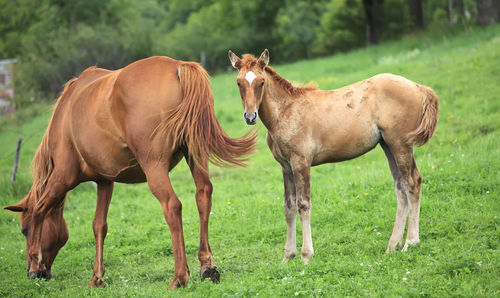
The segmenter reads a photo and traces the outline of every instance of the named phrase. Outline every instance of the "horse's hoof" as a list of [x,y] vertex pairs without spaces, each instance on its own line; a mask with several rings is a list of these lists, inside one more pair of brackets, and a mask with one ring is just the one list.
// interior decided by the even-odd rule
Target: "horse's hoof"
[[216,266],[206,266],[200,269],[200,275],[202,279],[203,280],[207,278],[210,278],[213,283],[219,283],[220,281],[220,274],[218,271]]
[[169,284],[168,290],[174,290],[180,288],[181,286],[180,282],[175,278],[174,278],[170,285]]
[[47,280],[51,278],[52,276],[51,271],[49,270],[40,270],[42,271],[30,272],[29,271],[28,276],[30,280],[32,280],[36,278],[41,279],[45,279]]
[[104,288],[105,286],[105,285],[102,279],[94,276],[92,280],[88,283],[88,287],[92,288],[93,287],[99,287]]

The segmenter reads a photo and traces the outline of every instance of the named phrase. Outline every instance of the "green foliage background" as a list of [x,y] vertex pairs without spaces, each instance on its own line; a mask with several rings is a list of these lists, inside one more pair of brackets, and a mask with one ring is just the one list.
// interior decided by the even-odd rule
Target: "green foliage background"
[[[217,0],[110,0],[106,1],[98,0],[0,0],[0,58],[18,58],[15,76],[16,106],[25,106],[37,101],[56,98],[65,82],[91,65],[114,69],[120,68],[133,61],[153,55],[166,55],[177,59],[199,61],[202,51],[207,59],[205,65],[211,72],[227,69],[227,51],[231,49],[239,54],[246,52],[259,53],[265,48],[270,49],[275,63],[280,63],[321,56],[365,46],[366,26],[362,0]],[[410,32],[407,0],[386,0],[382,11],[383,29],[382,40],[393,39]],[[428,25],[446,26],[448,0],[434,0],[425,5],[425,18]],[[473,0],[464,0],[469,16],[474,14]],[[471,20],[461,20],[466,23]]]

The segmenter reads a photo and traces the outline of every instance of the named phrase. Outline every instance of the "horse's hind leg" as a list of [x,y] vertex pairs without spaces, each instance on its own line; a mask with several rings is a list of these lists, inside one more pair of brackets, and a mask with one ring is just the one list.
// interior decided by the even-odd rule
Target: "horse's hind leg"
[[213,188],[211,182],[210,182],[208,173],[204,172],[193,162],[186,153],[186,161],[187,159],[196,187],[196,192],[195,196],[200,219],[200,245],[198,255],[200,263],[200,275],[202,279],[209,278],[214,282],[218,283],[220,279],[220,274],[213,262],[212,252],[211,252],[208,235],[208,225],[212,202],[212,192]]
[[107,231],[107,214],[113,190],[113,182],[105,181],[107,182],[99,182],[97,188],[97,200],[95,216],[93,222],[93,228],[96,244],[96,252],[95,261],[93,269],[93,278],[88,284],[89,287],[104,287],[103,277],[105,270],[103,263],[103,246]]
[[153,160],[151,163],[143,164],[141,166],[145,172],[150,190],[160,203],[164,214],[165,219],[170,229],[175,266],[173,280],[167,289],[173,289],[187,285],[189,278],[189,270],[187,264],[182,224],[182,205],[175,193],[172,187],[169,176],[169,165],[164,162],[158,162]]
[[419,217],[421,177],[416,165],[413,154],[413,148],[407,145],[389,146],[385,142],[380,142],[388,159],[392,174],[394,178],[396,189],[396,194],[398,198],[398,209],[394,226],[393,232],[389,241],[387,252],[395,250],[397,245],[401,245],[402,241],[407,217],[408,217],[408,228],[407,239],[402,251],[407,249],[409,244],[415,245],[419,243]]

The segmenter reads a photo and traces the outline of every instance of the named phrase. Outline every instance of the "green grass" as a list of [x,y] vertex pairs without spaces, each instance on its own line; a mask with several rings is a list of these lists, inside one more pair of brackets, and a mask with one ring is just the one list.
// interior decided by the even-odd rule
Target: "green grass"
[[[210,240],[216,263],[221,271],[221,284],[200,281],[197,254],[199,242],[199,222],[194,196],[194,185],[186,165],[182,162],[172,173],[172,183],[183,204],[184,235],[191,278],[187,288],[172,293],[165,290],[173,276],[173,259],[170,236],[159,205],[145,185],[116,185],[108,217],[108,233],[104,249],[107,288],[90,290],[86,284],[91,278],[95,249],[92,226],[96,192],[90,184],[81,185],[71,193],[64,212],[70,234],[69,241],[59,254],[53,266],[54,279],[47,281],[26,279],[25,244],[16,215],[5,211],[0,212],[0,296],[158,296],[162,295],[203,296],[421,296],[500,296],[499,254],[500,118],[500,26],[427,33],[344,54],[275,67],[279,73],[293,81],[307,82],[314,79],[322,89],[337,88],[382,72],[391,72],[432,87],[439,96],[441,105],[438,129],[429,144],[416,149],[416,159],[424,180],[422,190],[420,234],[421,244],[405,253],[397,252],[383,256],[392,229],[396,208],[392,180],[383,151],[379,148],[353,161],[316,167],[311,172],[312,228],[315,256],[306,267],[298,258],[286,264],[281,264],[286,229],[283,211],[281,170],[265,143],[265,128],[259,123],[260,137],[259,149],[247,168],[230,169],[210,168],[214,186],[212,214],[210,220]],[[0,130],[0,206],[15,203],[25,195],[31,184],[29,165],[50,116],[48,112],[12,116]],[[213,76],[212,85],[216,100],[216,112],[222,124],[233,137],[248,130],[242,119],[242,109],[235,81],[236,72]],[[17,184],[13,189],[9,183],[16,141],[19,134],[24,137]],[[298,222],[298,244],[300,252],[301,228]]]

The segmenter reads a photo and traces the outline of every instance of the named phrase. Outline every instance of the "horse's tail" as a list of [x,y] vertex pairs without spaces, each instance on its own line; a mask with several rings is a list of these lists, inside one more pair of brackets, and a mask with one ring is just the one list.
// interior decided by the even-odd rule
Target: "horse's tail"
[[32,162],[32,170],[34,177],[34,181],[29,195],[33,196],[29,203],[35,204],[38,199],[40,198],[46,187],[49,178],[53,170],[54,166],[53,159],[49,146],[49,134],[50,130],[54,117],[55,112],[63,98],[68,91],[70,87],[74,82],[78,78],[74,78],[67,82],[63,90],[54,107],[54,113],[51,118],[48,125],[41,142],[36,152]]
[[204,171],[208,171],[207,162],[209,161],[218,166],[244,166],[246,159],[240,157],[250,154],[255,148],[257,134],[250,132],[239,138],[230,138],[220,125],[214,111],[214,100],[207,72],[198,64],[193,62],[184,62],[178,67],[177,72],[183,94],[182,102],[169,115],[165,122],[161,124],[164,134],[172,136],[172,149],[181,146],[186,146],[194,163]]
[[418,146],[424,145],[432,136],[436,128],[438,119],[439,101],[438,97],[432,89],[426,86],[418,85],[419,89],[424,94],[424,99],[422,105],[422,116],[421,121],[418,127],[413,131],[409,133],[407,137],[410,144],[415,144]]

